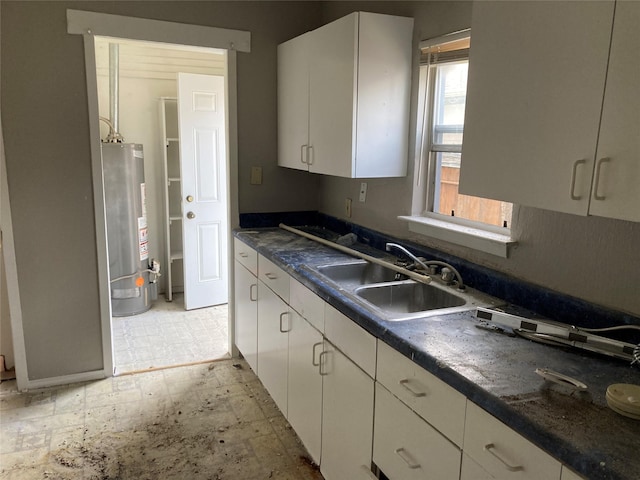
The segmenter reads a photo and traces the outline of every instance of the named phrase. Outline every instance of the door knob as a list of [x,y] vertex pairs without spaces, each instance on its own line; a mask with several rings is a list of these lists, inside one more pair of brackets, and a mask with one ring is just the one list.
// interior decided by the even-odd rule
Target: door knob
[[186,201],[189,202],[193,202],[194,198],[192,195],[188,195],[186,198]]
[[196,215],[193,212],[189,211],[186,215],[188,219],[192,219],[195,218]]

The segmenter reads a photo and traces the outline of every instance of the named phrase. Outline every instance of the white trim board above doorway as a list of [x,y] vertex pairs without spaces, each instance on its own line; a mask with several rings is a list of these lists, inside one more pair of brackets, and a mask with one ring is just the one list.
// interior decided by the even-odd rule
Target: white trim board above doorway
[[217,48],[242,52],[250,52],[251,32],[212,27],[194,25],[100,13],[75,10],[67,10],[68,33],[110,36],[135,40],[151,41],[175,44]]

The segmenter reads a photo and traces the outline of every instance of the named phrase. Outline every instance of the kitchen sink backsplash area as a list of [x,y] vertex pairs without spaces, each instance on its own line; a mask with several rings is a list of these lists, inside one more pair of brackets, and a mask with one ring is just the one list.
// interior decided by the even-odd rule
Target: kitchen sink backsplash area
[[[640,325],[640,318],[626,313],[607,308],[536,285],[515,278],[505,274],[419,244],[389,236],[361,226],[319,212],[306,211],[302,212],[264,213],[240,214],[240,228],[259,228],[276,227],[281,223],[298,228],[319,237],[334,241],[339,237],[351,233],[357,235],[358,245],[353,247],[371,255],[377,252],[385,252],[385,243],[394,242],[400,243],[408,248],[415,254],[429,259],[442,261],[450,264],[460,271],[466,285],[503,300],[521,310],[509,312],[526,316],[548,318],[562,323],[584,328],[600,328],[615,325]],[[625,330],[618,332],[612,332],[606,336],[634,344],[640,343],[640,333],[636,330]]]

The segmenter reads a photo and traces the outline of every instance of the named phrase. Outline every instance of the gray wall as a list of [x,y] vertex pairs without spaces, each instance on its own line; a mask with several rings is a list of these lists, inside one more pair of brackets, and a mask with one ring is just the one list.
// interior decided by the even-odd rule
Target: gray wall
[[[528,281],[601,305],[640,316],[640,224],[594,217],[583,217],[523,207],[514,219],[513,232],[519,243],[507,260],[413,234],[408,231],[407,224],[397,219],[397,215],[410,215],[413,172],[410,159],[409,176],[401,179],[368,179],[367,201],[363,204],[357,201],[360,181],[325,176],[321,181],[321,212],[344,219],[344,198],[354,198],[351,222],[437,248]],[[328,2],[323,10],[325,23],[357,9],[414,16],[416,40],[425,39],[469,27],[471,18],[471,2]],[[411,130],[415,132],[416,114],[412,112]],[[416,145],[413,134],[409,145]],[[414,75],[414,96],[417,88]]]
[[[239,212],[318,209],[318,182],[312,176],[276,167],[276,45],[317,26],[321,20],[319,3],[311,2],[18,2],[2,1],[1,6],[1,105],[22,309],[28,368],[31,380],[102,369],[102,342],[100,328],[96,251],[84,57],[82,36],[66,34],[66,9],[70,8],[252,31],[252,53],[238,55]],[[252,165],[264,167],[264,185],[249,186],[249,172]]]
[[[344,197],[357,198],[359,181],[317,176],[276,167],[276,44],[357,9],[415,16],[415,40],[436,36],[470,26],[471,6],[465,2],[145,2],[14,2],[3,0],[1,7],[1,102],[26,346],[30,378],[37,379],[102,369],[102,359],[94,223],[83,47],[81,37],[66,34],[66,8],[71,8],[252,31],[252,53],[238,55],[239,203],[240,213],[316,209],[343,218]],[[421,238],[421,242],[514,275],[596,303],[640,315],[640,297],[637,293],[640,235],[640,224],[588,217],[580,217],[522,208],[514,226],[520,244],[508,260]],[[351,221],[404,238],[411,238],[406,226],[395,217],[410,213],[412,174],[405,178],[370,180],[367,203],[354,202]],[[264,167],[264,185],[249,186],[250,166]]]

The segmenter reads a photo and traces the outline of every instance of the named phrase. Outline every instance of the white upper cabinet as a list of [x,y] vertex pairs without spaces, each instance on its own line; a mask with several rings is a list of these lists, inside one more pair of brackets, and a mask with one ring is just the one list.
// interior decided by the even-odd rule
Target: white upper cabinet
[[285,167],[308,170],[307,161],[307,149],[309,142],[309,62],[308,47],[310,32],[278,46],[277,74],[278,120],[278,164]]
[[413,19],[361,12],[356,12],[280,45],[278,51],[278,165],[318,173],[353,178],[392,177],[405,176],[407,168],[409,111],[412,53]]
[[639,198],[640,172],[639,120],[640,102],[637,85],[640,57],[637,53],[640,38],[637,28],[639,3],[606,1],[588,2],[559,1],[555,2],[474,2],[469,74],[460,186],[461,193],[503,200],[530,206],[583,215],[593,214],[636,221],[640,220]]
[[619,1],[616,5],[609,63],[603,107],[591,201],[589,212],[596,215],[640,222],[640,51],[640,2]]

